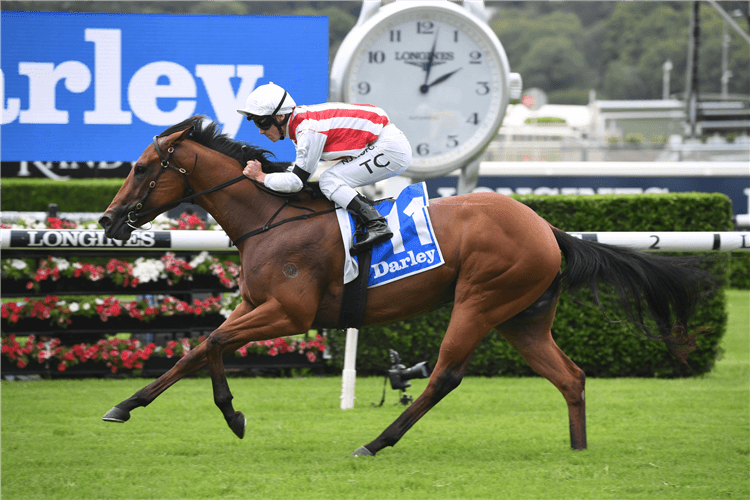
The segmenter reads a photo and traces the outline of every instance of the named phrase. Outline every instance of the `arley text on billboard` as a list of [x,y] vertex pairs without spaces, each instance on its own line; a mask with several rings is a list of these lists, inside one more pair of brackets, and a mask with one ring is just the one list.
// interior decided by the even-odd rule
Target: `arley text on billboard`
[[285,87],[299,104],[326,102],[328,90],[328,26],[326,17],[91,14],[2,11],[2,71],[0,75],[0,99],[2,103],[2,160],[7,161],[133,161],[149,143],[152,136],[194,115],[205,115],[221,124],[225,133],[237,139],[252,142],[274,152],[281,161],[294,159],[294,148],[287,140],[274,144],[260,136],[256,128],[237,113],[254,87],[271,81]]

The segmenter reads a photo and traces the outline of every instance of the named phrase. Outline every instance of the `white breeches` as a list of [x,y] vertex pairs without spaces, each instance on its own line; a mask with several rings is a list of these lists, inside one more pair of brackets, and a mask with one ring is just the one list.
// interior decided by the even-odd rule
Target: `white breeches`
[[357,193],[353,188],[372,184],[403,173],[411,163],[412,155],[411,147],[405,135],[392,124],[388,124],[382,131],[378,139],[371,145],[366,148],[357,156],[351,159],[339,161],[323,173],[319,179],[319,185],[324,195],[339,206],[346,208]]

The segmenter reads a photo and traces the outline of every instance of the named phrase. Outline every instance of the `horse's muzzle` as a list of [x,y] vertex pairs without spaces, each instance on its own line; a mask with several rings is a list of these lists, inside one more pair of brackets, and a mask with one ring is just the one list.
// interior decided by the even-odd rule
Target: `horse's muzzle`
[[105,232],[105,236],[109,238],[125,241],[131,237],[132,229],[125,222],[125,218],[121,217],[114,217],[106,211],[99,220],[98,222]]

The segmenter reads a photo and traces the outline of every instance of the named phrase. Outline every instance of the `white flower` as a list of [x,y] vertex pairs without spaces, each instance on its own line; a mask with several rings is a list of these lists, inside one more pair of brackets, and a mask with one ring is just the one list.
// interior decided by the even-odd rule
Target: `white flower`
[[89,310],[91,307],[90,303],[84,303],[83,308],[85,310]]
[[154,221],[152,223],[152,230],[167,230],[169,229],[169,225],[168,223],[166,224],[162,222],[158,222]]
[[68,268],[70,264],[69,263],[66,259],[62,258],[52,257],[52,260],[54,264],[58,267],[60,271],[64,271]]
[[[80,308],[79,304],[76,302],[72,302],[69,308],[72,313],[73,313],[77,312]],[[87,304],[86,304],[84,305],[89,305]]]
[[195,269],[198,266],[202,263],[209,257],[209,253],[207,251],[203,251],[189,263],[189,266]]
[[133,264],[133,276],[139,279],[140,283],[159,280],[160,275],[165,271],[165,264],[159,260],[153,259],[144,259],[143,257],[139,257]]
[[104,300],[99,298],[95,298],[95,303],[98,305],[102,305],[104,304]]
[[26,263],[22,260],[18,259],[13,259],[11,264],[13,268],[20,270],[24,269],[28,267]]

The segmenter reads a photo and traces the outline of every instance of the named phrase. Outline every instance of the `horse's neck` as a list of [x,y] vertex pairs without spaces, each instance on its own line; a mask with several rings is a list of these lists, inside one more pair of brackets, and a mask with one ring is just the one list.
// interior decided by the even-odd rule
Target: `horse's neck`
[[[198,197],[195,202],[211,214],[233,241],[237,239],[242,235],[265,224],[283,202],[260,191],[250,180],[246,179],[209,194]],[[204,173],[196,179],[196,185],[192,188],[197,192],[207,190],[241,175],[241,171],[226,163],[237,161],[218,155],[222,159],[212,158],[205,162],[202,167],[199,162],[196,170]]]

